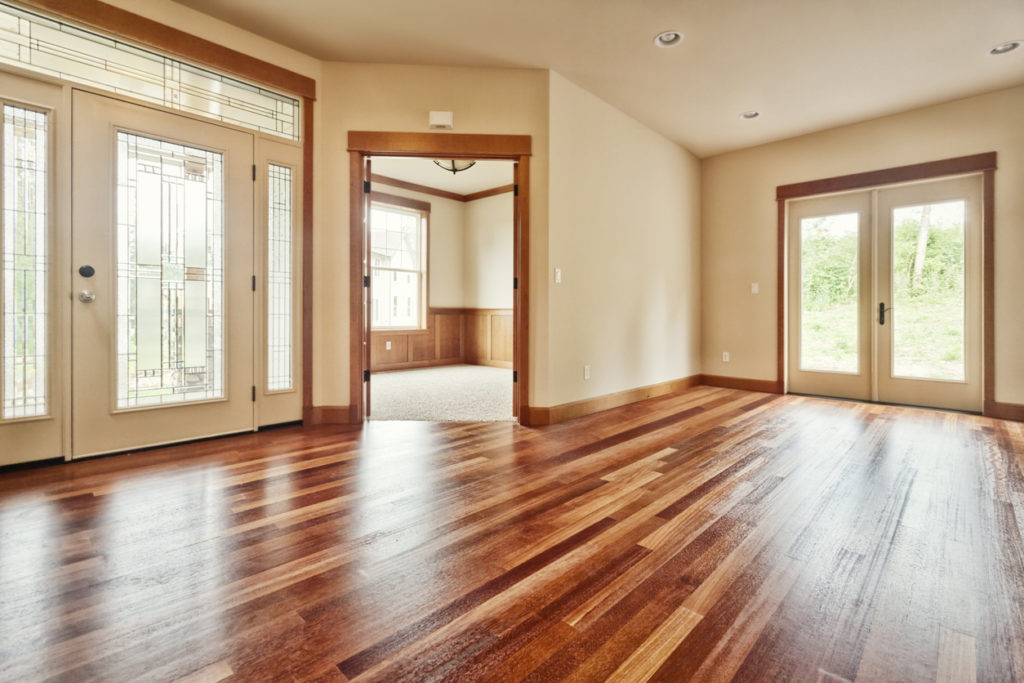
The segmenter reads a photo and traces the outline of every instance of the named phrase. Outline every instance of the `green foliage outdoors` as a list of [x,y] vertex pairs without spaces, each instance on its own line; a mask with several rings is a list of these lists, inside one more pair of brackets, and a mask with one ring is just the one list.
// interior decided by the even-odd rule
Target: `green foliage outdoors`
[[[885,302],[893,309],[886,322],[895,326],[895,373],[901,376],[961,379],[963,370],[963,292],[964,288],[962,219],[946,205],[936,205],[927,232],[927,245],[921,267],[920,282],[915,285],[914,275],[921,221],[921,207],[897,210],[893,242],[893,302]],[[851,221],[848,229],[833,216],[804,221],[802,240],[802,368],[810,369],[856,372],[857,237]],[[873,305],[871,316],[878,315]]]

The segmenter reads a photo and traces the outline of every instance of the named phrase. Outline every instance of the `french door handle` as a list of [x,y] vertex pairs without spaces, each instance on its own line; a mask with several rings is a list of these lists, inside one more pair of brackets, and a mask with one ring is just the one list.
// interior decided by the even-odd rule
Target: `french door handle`
[[79,300],[83,303],[91,303],[95,301],[96,297],[95,293],[89,290],[82,290],[78,296]]
[[879,316],[878,321],[880,325],[885,325],[885,313],[893,309],[891,307],[887,308],[884,303],[885,302],[880,302],[878,306],[879,310]]

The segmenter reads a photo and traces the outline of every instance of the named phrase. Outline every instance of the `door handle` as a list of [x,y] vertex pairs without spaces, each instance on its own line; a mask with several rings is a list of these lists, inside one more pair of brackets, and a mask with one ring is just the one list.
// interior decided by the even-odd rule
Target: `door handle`
[[94,302],[96,300],[96,296],[94,292],[90,290],[81,290],[78,296],[79,301],[86,304]]
[[879,309],[879,316],[878,321],[880,325],[885,325],[885,313],[892,310],[892,307],[886,308],[884,302],[880,302],[878,307]]

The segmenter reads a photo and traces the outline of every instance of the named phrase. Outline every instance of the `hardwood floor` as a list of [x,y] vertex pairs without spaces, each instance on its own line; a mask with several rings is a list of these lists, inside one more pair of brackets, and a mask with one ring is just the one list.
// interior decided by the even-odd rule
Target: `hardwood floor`
[[364,430],[294,428],[0,475],[0,680],[66,680],[562,680],[1024,680],[1024,424],[958,414],[700,387],[539,430],[508,424],[369,423]]

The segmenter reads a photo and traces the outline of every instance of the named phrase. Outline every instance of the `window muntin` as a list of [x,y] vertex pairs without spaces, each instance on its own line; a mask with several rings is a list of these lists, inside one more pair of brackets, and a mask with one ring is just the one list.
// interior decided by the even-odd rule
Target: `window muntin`
[[293,316],[292,312],[293,290],[293,257],[292,253],[293,227],[293,181],[291,168],[271,163],[268,167],[267,186],[268,206],[266,320],[267,329],[266,340],[267,366],[266,387],[268,391],[285,391],[293,388]]
[[3,195],[0,252],[2,256],[1,307],[2,375],[2,419],[12,419],[42,416],[48,414],[48,300],[47,199],[48,119],[46,114],[12,105],[3,106],[2,171]]
[[422,212],[387,204],[373,203],[370,211],[371,305],[371,325],[372,329],[389,328],[422,328],[424,324],[426,265],[425,251],[426,237],[426,215]]
[[299,120],[300,102],[296,99],[94,33],[90,31],[5,4],[0,2],[0,63],[5,63],[72,82],[84,84],[247,128],[297,140],[300,134]]

